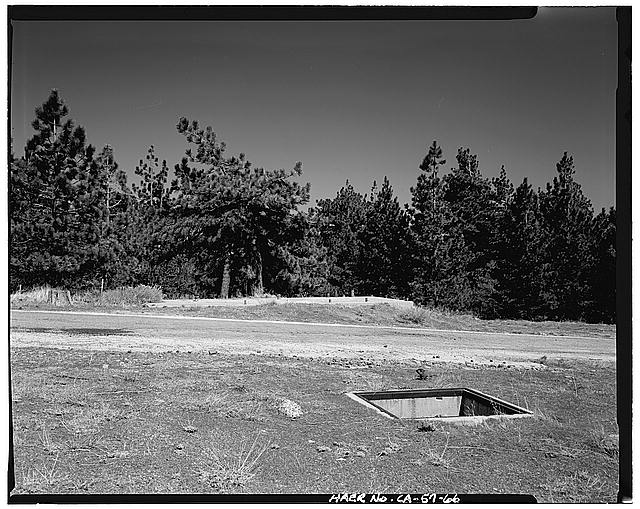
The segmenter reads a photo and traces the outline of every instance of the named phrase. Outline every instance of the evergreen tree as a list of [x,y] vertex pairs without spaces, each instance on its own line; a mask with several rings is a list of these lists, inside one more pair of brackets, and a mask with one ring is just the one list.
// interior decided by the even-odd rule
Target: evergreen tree
[[10,195],[10,215],[12,219],[10,265],[14,282],[28,286],[46,284],[78,288],[96,283],[100,276],[101,255],[98,243],[101,226],[101,204],[104,200],[104,189],[100,184],[100,172],[94,157],[94,148],[86,143],[84,128],[75,126],[72,120],[64,120],[69,112],[57,91],[53,90],[45,103],[36,109],[36,118],[32,125],[37,133],[27,142],[24,161],[12,163]]
[[152,144],[148,150],[144,161],[141,159],[135,169],[135,174],[139,176],[141,180],[139,185],[132,185],[133,192],[140,204],[147,210],[153,210],[158,211],[166,208],[169,192],[170,191],[167,185],[168,175],[168,169],[166,160],[162,161],[161,167],[158,158],[155,154],[155,148]]
[[127,258],[126,275],[129,281],[136,284],[160,285],[167,295],[172,295],[179,292],[168,280],[168,266],[176,268],[172,260],[176,254],[172,245],[174,240],[171,228],[172,223],[169,213],[170,189],[168,185],[168,169],[166,161],[160,162],[155,153],[155,148],[152,144],[148,149],[145,158],[140,160],[134,171],[139,178],[139,182],[131,184],[131,189],[125,188],[127,208],[123,218],[124,222],[124,243],[128,254]]
[[333,295],[348,295],[359,290],[361,279],[358,269],[358,261],[362,247],[361,240],[361,235],[366,223],[366,217],[369,204],[365,196],[357,192],[347,179],[345,184],[338,192],[335,198],[319,200],[314,208],[309,211],[311,219],[318,229],[323,245],[327,252],[329,293]]
[[461,309],[467,304],[468,292],[461,277],[460,266],[466,265],[468,255],[463,237],[456,218],[444,197],[446,190],[443,179],[439,178],[438,171],[446,162],[442,157],[442,151],[435,140],[420,166],[421,172],[418,177],[416,186],[411,188],[412,198],[412,229],[415,241],[413,266],[415,277],[411,285],[414,300],[420,304]]
[[26,254],[27,248],[26,244],[31,242],[28,224],[30,216],[30,197],[29,180],[30,176],[24,158],[16,159],[12,151],[9,160],[10,173],[9,177],[9,209],[10,231],[9,249],[10,255],[10,271],[9,276],[10,292],[18,290],[23,285],[36,284],[40,281],[31,281],[32,275],[28,275],[29,267],[22,266],[21,258]]
[[439,175],[446,162],[436,140],[429,146],[412,193],[412,207],[401,207],[386,176],[380,188],[374,183],[369,197],[356,192],[348,180],[334,198],[321,200],[305,214],[298,209],[309,201],[309,186],[295,182],[302,172],[300,162],[292,170],[255,168],[243,155],[229,156],[211,127],[201,128],[197,122],[181,118],[176,127],[190,145],[174,172],[175,178],[168,186],[169,170],[166,161],[160,162],[152,145],[134,172],[140,179],[129,188],[125,172],[118,168],[113,148],[107,144],[98,155],[87,142],[84,129],[68,119],[68,109],[55,89],[36,113],[33,137],[27,141],[23,158],[9,157],[10,289],[46,284],[73,289],[143,283],[161,285],[166,294],[203,296],[260,295],[268,291],[283,295],[346,295],[353,292],[403,298],[411,295],[417,303],[474,313],[483,317],[562,319],[614,322],[616,310],[616,212],[614,208],[596,215],[575,179],[574,159],[565,153],[557,165],[557,175],[544,191],[534,191],[526,179],[514,190],[503,165],[498,176],[489,180],[481,175],[478,159],[468,148],[459,148],[452,171]]
[[271,259],[269,265],[269,272],[276,275],[272,278],[270,285],[277,294],[287,296],[323,296],[332,291],[328,282],[329,270],[329,264],[327,258],[327,249],[322,245],[322,241],[318,227],[308,214],[299,214],[296,220],[297,224],[293,230],[297,233],[296,240],[285,246],[276,246],[276,256]]
[[546,312],[541,297],[542,289],[541,285],[543,256],[543,228],[538,195],[525,178],[515,191],[499,224],[499,237],[500,253],[496,271],[498,282],[497,296],[499,315],[505,318],[524,318],[529,319],[544,318]]
[[581,187],[574,179],[575,170],[573,159],[565,152],[557,167],[557,175],[541,196],[541,209],[543,220],[543,271],[542,275],[543,289],[543,297],[548,308],[548,316],[552,319],[572,319],[583,318],[588,307],[589,295],[588,270],[592,263],[590,245],[590,231],[594,212],[589,201],[582,192]]
[[[493,182],[482,176],[479,167],[477,156],[470,153],[469,149],[460,148],[456,156],[457,166],[448,174],[443,177],[443,197],[456,221],[456,226],[464,241],[465,251],[457,253],[458,283],[462,285],[458,290],[460,296],[464,296],[464,308],[477,313],[484,317],[492,317],[496,315],[496,261],[499,256],[497,242],[497,226],[504,211],[504,205],[500,206],[499,200],[508,200],[509,183],[505,172]],[[498,185],[503,197],[498,197],[494,183]]]
[[98,246],[101,258],[101,286],[107,287],[122,286],[131,282],[130,267],[130,255],[127,249],[127,228],[131,228],[128,210],[132,206],[131,197],[131,191],[128,187],[126,173],[118,167],[114,154],[114,149],[109,145],[105,145],[96,158],[96,162],[98,169],[98,184],[104,191],[102,195],[99,242]]
[[494,177],[491,181],[494,197],[495,195],[495,206],[503,210],[507,208],[514,192],[513,184],[510,181],[507,175],[504,165],[502,165],[498,177]]
[[296,221],[300,213],[297,208],[308,201],[310,186],[300,184],[291,178],[302,175],[302,165],[298,162],[292,171],[254,168],[244,155],[224,157],[225,145],[219,142],[211,127],[201,129],[197,122],[181,118],[176,127],[196,149],[188,148],[181,164],[175,166],[175,179],[171,185],[175,195],[172,206],[181,218],[176,223],[183,247],[188,247],[191,253],[206,259],[205,266],[212,272],[216,264],[219,275],[219,296],[226,298],[232,293],[258,296],[264,292],[264,258],[277,256],[276,248],[286,248],[295,236]]
[[381,187],[378,191],[375,181],[371,192],[370,203],[366,211],[365,225],[359,236],[360,249],[357,270],[360,281],[358,288],[360,294],[382,296],[396,298],[404,298],[410,295],[410,283],[412,279],[411,262],[411,246],[410,217],[407,211],[401,207],[386,176]]
[[615,323],[616,319],[616,212],[613,207],[607,211],[603,210],[593,219],[591,234],[591,254],[593,263],[590,273],[589,283],[591,295],[591,305],[586,319],[591,322],[598,322]]

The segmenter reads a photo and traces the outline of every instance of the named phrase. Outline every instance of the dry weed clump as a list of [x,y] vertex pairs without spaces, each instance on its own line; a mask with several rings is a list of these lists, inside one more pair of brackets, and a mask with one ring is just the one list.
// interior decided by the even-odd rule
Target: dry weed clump
[[450,464],[449,460],[445,457],[448,450],[450,436],[447,432],[446,438],[446,442],[443,447],[442,451],[438,451],[433,449],[428,445],[424,453],[428,461],[434,466],[441,466],[445,468],[449,468]]
[[10,295],[10,301],[11,305],[23,304],[40,305],[48,304],[58,306],[65,306],[72,305],[73,301],[72,297],[69,291],[58,288],[53,288],[47,285],[24,291],[19,291]]
[[23,470],[22,478],[17,484],[15,489],[16,493],[30,493],[34,494],[41,493],[50,493],[61,483],[62,476],[57,468],[58,464],[59,454],[58,453],[49,465],[47,461],[38,467],[33,466],[27,470],[26,474]]
[[255,476],[260,466],[260,460],[270,444],[258,445],[260,435],[257,435],[249,447],[248,441],[244,439],[239,447],[233,452],[211,447],[205,450],[205,463],[196,473],[202,483],[209,486],[216,491],[224,491],[234,487],[244,486]]
[[588,443],[595,451],[600,452],[612,458],[618,458],[619,454],[619,435],[614,433],[607,433],[603,425],[601,425],[590,430]]
[[425,308],[419,307],[413,307],[413,308],[405,310],[400,311],[396,314],[399,321],[417,324],[422,325],[429,323],[431,318],[431,312]]

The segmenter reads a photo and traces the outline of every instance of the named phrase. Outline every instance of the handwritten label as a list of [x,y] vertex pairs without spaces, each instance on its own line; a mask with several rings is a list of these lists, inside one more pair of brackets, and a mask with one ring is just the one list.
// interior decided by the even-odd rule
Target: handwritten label
[[455,494],[438,494],[434,493],[422,494],[392,494],[394,495],[382,494],[352,493],[339,493],[330,495],[329,503],[395,503],[410,504],[414,503],[418,504],[455,503],[460,503],[460,498]]

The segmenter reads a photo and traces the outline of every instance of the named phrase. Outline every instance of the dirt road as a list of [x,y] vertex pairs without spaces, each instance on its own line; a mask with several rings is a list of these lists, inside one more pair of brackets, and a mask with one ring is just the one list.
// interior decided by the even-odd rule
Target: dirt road
[[102,314],[12,310],[10,319],[11,327],[10,341],[12,347],[41,346],[59,348],[78,348],[94,350],[171,351],[207,351],[214,353],[273,355],[308,357],[319,359],[359,359],[377,362],[384,360],[430,362],[452,362],[482,364],[497,364],[505,361],[511,364],[529,365],[539,357],[615,361],[615,339],[587,338],[516,334],[487,333],[367,326],[347,326],[293,323],[283,323],[143,315]]

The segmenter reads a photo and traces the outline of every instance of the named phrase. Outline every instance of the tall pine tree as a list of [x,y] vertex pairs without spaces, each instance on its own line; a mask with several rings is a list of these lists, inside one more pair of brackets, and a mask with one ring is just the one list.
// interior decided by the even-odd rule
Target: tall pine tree
[[218,141],[215,132],[209,127],[202,129],[197,122],[181,118],[176,127],[191,145],[181,163],[175,167],[175,179],[172,184],[173,197],[172,208],[180,217],[177,226],[181,242],[203,261],[210,272],[214,271],[221,276],[212,280],[219,283],[219,295],[224,298],[233,293],[248,295],[260,295],[264,293],[265,260],[277,257],[279,252],[294,242],[298,234],[296,229],[299,206],[308,202],[310,185],[301,185],[294,179],[302,174],[302,164],[297,162],[293,170],[254,168],[244,155],[225,157],[225,144]]
[[500,316],[507,318],[524,318],[529,319],[544,318],[546,312],[541,296],[542,289],[541,284],[543,256],[543,240],[542,219],[538,194],[525,178],[515,191],[507,204],[507,208],[499,223],[499,256],[497,260],[497,275],[498,285],[496,298]]
[[608,210],[604,209],[593,219],[591,233],[591,245],[592,265],[589,279],[590,295],[590,309],[586,319],[593,322],[600,322],[615,323],[616,319],[616,212],[613,207]]
[[589,294],[589,268],[593,262],[590,247],[590,232],[593,215],[591,203],[584,195],[579,184],[574,179],[575,171],[573,159],[565,152],[562,158],[556,166],[557,174],[541,196],[541,209],[543,221],[543,250],[544,256],[542,266],[543,297],[548,308],[548,316],[552,319],[583,319],[588,308]]
[[333,295],[348,295],[360,291],[361,278],[358,269],[358,262],[362,248],[361,236],[366,224],[366,219],[369,203],[364,195],[356,191],[347,179],[345,184],[338,192],[335,198],[318,200],[316,207],[310,210],[311,221],[315,224],[327,253],[329,293]]
[[468,303],[469,292],[464,288],[465,283],[461,270],[467,263],[468,254],[458,221],[445,198],[446,189],[444,180],[439,176],[439,168],[447,163],[443,158],[442,151],[435,140],[419,168],[421,172],[418,177],[416,185],[411,188],[412,198],[412,229],[415,241],[413,255],[414,278],[412,285],[414,300],[420,304],[446,308],[463,309]]
[[366,213],[365,224],[359,236],[360,248],[357,271],[360,281],[358,288],[360,294],[381,296],[395,298],[407,298],[410,294],[410,283],[412,279],[411,260],[412,240],[409,214],[400,204],[386,176],[380,189],[374,183]]
[[32,124],[36,134],[27,142],[24,161],[13,162],[10,183],[11,248],[10,257],[11,273],[16,283],[26,286],[49,284],[62,287],[77,288],[95,284],[100,278],[103,255],[100,250],[99,241],[101,229],[101,205],[104,201],[105,188],[101,185],[99,168],[94,156],[94,148],[86,143],[85,131],[70,119],[64,120],[69,111],[57,91],[53,90],[45,103],[36,109],[36,118]]
[[114,151],[112,145],[106,145],[96,157],[99,185],[103,190],[102,196],[99,239],[98,244],[102,261],[101,266],[101,287],[116,287],[131,283],[130,264],[131,256],[127,247],[127,229],[132,226],[129,222],[129,210],[132,205],[131,192],[128,186],[126,172],[120,169],[115,159]]

